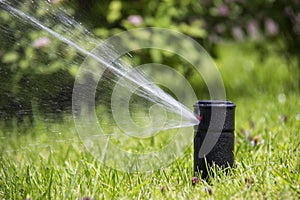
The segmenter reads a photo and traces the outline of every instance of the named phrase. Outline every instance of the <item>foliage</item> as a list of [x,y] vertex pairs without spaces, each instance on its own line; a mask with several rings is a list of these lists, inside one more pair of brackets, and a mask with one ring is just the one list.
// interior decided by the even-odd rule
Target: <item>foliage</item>
[[[295,60],[299,59],[300,6],[298,0],[278,0],[256,1],[234,0],[210,0],[198,1],[194,0],[180,1],[168,0],[164,1],[146,0],[123,1],[115,0],[111,1],[77,0],[68,1],[60,0],[48,1],[58,8],[65,10],[86,26],[101,38],[106,38],[118,32],[135,28],[152,26],[157,27],[164,27],[182,32],[192,37],[205,47],[212,55],[217,56],[220,43],[230,40],[241,42],[252,40],[252,48],[245,49],[249,52],[256,52],[261,55],[261,60],[267,60],[267,51],[273,56],[273,51],[288,56],[290,71],[299,70],[292,65],[300,65]],[[46,32],[36,28],[20,19],[14,17],[2,9],[0,15],[1,20],[0,25],[1,32],[0,37],[0,75],[1,79],[0,92],[1,96],[0,107],[0,116],[5,117],[31,113],[33,105],[43,112],[53,112],[57,113],[63,110],[70,110],[72,87],[76,72],[83,59],[75,50],[49,36]],[[189,65],[183,62],[175,55],[171,55],[155,50],[141,52],[136,52],[135,61],[138,64],[150,62],[158,62],[175,68],[186,76],[192,83],[196,91],[202,94],[206,89],[198,84]],[[16,5],[24,11],[41,19],[55,30],[62,30],[59,19],[48,18],[47,12],[51,12],[42,6],[38,6],[38,1],[22,1]],[[77,35],[77,30],[72,30],[72,34]]]
[[[0,88],[1,97],[0,108],[1,111],[0,116],[8,119],[10,115],[15,115],[21,117],[32,114],[32,106],[38,106],[38,110],[45,112],[55,112],[60,113],[70,102],[74,77],[71,73],[72,67],[72,62],[76,57],[76,52],[59,41],[52,38],[47,33],[36,28],[21,19],[15,18],[8,13],[2,10],[0,13],[1,22],[0,27],[4,34],[0,35],[1,46],[0,47],[0,77],[1,81]],[[19,8],[25,12],[30,13],[40,18],[46,18],[46,13],[41,9],[37,9],[30,4],[30,1],[23,4],[19,4]],[[65,59],[70,63],[66,68]],[[58,23],[57,28],[60,28]]]
[[257,41],[263,47],[266,42],[270,42],[275,43],[276,47],[280,52],[289,56],[299,56],[300,12],[300,4],[298,0],[278,0],[256,1],[234,0],[210,0],[198,1],[194,0],[180,1],[174,1],[170,0],[164,1],[148,1],[144,0],[126,1],[115,0],[105,4],[91,0],[86,1],[79,1],[76,13],[80,13],[83,9],[89,11],[85,19],[92,24],[96,34],[105,38],[117,32],[138,27],[163,27],[173,29],[184,33],[198,40],[207,49],[211,51],[214,45],[225,39],[243,40],[250,39]]
[[222,38],[231,38],[240,41],[242,41],[248,38],[256,42],[257,45],[256,50],[265,56],[269,49],[267,47],[266,43],[272,43],[273,45],[272,51],[276,52],[280,55],[285,55],[289,60],[292,57],[299,59],[300,51],[299,47],[300,41],[300,2],[297,0],[278,0],[256,1],[232,0],[225,0],[223,1],[203,1],[202,4],[204,13],[202,14],[206,21],[206,29],[211,33],[208,39],[215,43]]

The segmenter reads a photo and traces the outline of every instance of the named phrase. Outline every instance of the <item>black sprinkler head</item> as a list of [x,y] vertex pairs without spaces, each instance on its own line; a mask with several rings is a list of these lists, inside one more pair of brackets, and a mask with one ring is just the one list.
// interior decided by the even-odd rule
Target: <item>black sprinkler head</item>
[[201,173],[202,179],[207,179],[209,172],[210,168],[215,164],[221,168],[225,168],[232,167],[234,162],[234,144],[235,112],[235,107],[237,106],[230,101],[210,100],[199,100],[194,106],[194,110],[195,114],[199,120],[199,124],[194,127],[195,136],[194,139],[194,170],[195,174]]

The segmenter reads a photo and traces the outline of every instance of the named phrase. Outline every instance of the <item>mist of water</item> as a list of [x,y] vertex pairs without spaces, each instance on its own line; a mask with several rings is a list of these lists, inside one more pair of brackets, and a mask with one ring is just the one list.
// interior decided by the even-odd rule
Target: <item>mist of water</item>
[[[98,63],[97,67],[101,68],[102,71],[110,71],[113,75],[113,77],[106,77],[106,80],[111,83],[103,85],[110,85],[113,83],[117,85],[120,84],[119,80],[122,79],[122,86],[127,93],[133,93],[142,99],[150,105],[149,110],[154,104],[164,110],[164,112],[171,113],[173,117],[168,116],[162,128],[160,127],[161,130],[192,126],[198,123],[198,121],[191,110],[168,94],[152,82],[149,79],[143,70],[133,70],[133,67],[128,63],[124,62],[121,60],[112,60],[118,53],[116,49],[108,43],[101,46],[100,50],[91,51],[97,46],[103,42],[88,31],[79,23],[67,15],[61,10],[49,4],[44,6],[52,19],[50,21],[62,24],[64,28],[60,31],[54,30],[50,24],[44,23],[37,18],[17,8],[13,4],[6,1],[1,1],[0,6],[11,14],[20,19],[24,23],[29,23],[39,29],[41,29],[75,49],[83,55],[92,59]],[[103,100],[99,103],[110,104],[110,97],[102,97]],[[73,29],[80,33],[74,36]],[[160,116],[156,115],[152,117],[160,118]]]
[[[108,166],[125,171],[148,171],[167,165],[183,154],[193,141],[193,135],[192,126],[200,123],[189,108],[197,100],[194,92],[186,79],[172,68],[164,68],[158,65],[145,66],[147,65],[136,66],[131,58],[134,53],[128,55],[124,54],[118,43],[111,43],[100,39],[90,32],[66,12],[49,1],[10,1],[0,0],[0,7],[19,23],[13,30],[1,25],[0,30],[3,34],[12,35],[16,32],[21,35],[26,31],[41,34],[37,37],[45,37],[52,41],[48,47],[41,50],[57,55],[63,71],[68,71],[69,68],[76,66],[77,74],[73,89],[72,110],[73,117],[70,121],[70,115],[66,114],[64,120],[49,123],[48,119],[34,114],[35,125],[29,131],[29,137],[16,131],[12,139],[1,134],[0,139],[4,141],[10,140],[12,148],[7,148],[7,152],[14,151],[35,151],[44,153],[37,148],[55,150],[61,153],[61,146],[72,146],[81,151],[87,150]],[[53,84],[61,90],[65,85],[55,83],[65,75],[50,80],[49,88]],[[72,59],[64,59],[64,53],[66,49],[77,53]],[[51,46],[52,42],[62,44],[63,50]],[[33,45],[34,41],[24,41],[19,45]],[[167,93],[157,85],[166,86],[171,93]],[[33,30],[28,30],[21,25],[28,24]],[[18,37],[8,41],[18,43]],[[51,102],[45,102],[51,108]],[[136,42],[128,39],[130,43]],[[41,94],[51,95],[46,92]],[[179,89],[178,95],[175,91]],[[43,12],[42,16],[38,11]]]

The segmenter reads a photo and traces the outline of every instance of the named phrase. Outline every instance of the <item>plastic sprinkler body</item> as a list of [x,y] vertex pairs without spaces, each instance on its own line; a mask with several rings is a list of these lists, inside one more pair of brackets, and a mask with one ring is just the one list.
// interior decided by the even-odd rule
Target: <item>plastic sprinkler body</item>
[[201,173],[201,179],[207,179],[209,172],[209,170],[214,164],[219,167],[224,169],[225,168],[232,167],[234,162],[234,139],[235,117],[235,107],[237,106],[230,101],[210,100],[199,100],[194,106],[194,111],[199,120],[199,124],[194,127],[194,131],[195,135],[194,140],[194,173]]

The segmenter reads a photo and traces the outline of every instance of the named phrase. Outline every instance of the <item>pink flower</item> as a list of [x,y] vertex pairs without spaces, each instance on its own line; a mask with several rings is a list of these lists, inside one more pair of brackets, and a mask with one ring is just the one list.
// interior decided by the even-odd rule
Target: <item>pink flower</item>
[[295,24],[298,24],[299,26],[300,22],[300,12],[298,13],[296,13],[294,17]]
[[89,196],[81,198],[81,200],[93,200],[93,198]]
[[139,15],[131,15],[128,17],[128,21],[132,24],[136,26],[140,25],[143,21],[142,17]]
[[294,19],[294,27],[293,28],[294,32],[299,34],[300,32],[300,13],[296,13],[298,14],[295,14]]
[[192,177],[192,185],[194,185],[198,183],[199,181],[200,180],[196,177]]
[[286,6],[284,9],[285,14],[289,16],[292,16],[294,13],[293,9],[289,6]]
[[217,14],[220,16],[228,16],[229,12],[229,8],[225,5],[221,5],[217,7]]
[[248,24],[247,26],[247,30],[249,37],[253,39],[257,39],[259,34],[259,33],[258,29],[259,30],[257,21],[256,20],[251,20]]
[[47,37],[41,37],[34,41],[33,46],[34,48],[38,49],[48,46],[50,43],[50,39]]
[[266,34],[272,36],[278,34],[279,30],[278,24],[273,20],[271,18],[267,18],[265,21],[265,28]]
[[204,191],[208,193],[210,196],[212,194],[212,190],[211,189],[206,187],[205,189],[204,187]]
[[232,29],[232,33],[233,37],[237,40],[243,40],[244,38],[244,34],[241,28],[239,27],[233,27]]

